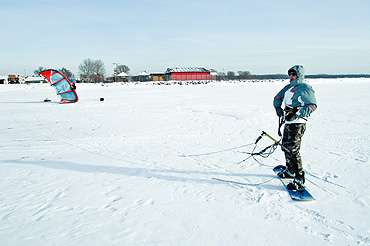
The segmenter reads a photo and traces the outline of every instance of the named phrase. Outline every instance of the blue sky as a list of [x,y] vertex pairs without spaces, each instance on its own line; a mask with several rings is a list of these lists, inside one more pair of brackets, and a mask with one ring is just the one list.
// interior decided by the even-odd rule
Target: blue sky
[[30,76],[39,65],[48,68],[58,68],[65,67],[78,76],[78,66],[85,59],[89,58],[102,60],[109,75],[113,73],[114,62],[129,66],[133,75],[145,70],[149,72],[165,71],[169,67],[189,67],[202,66],[215,69],[220,72],[235,71],[249,71],[253,74],[285,73],[290,66],[298,64],[305,66],[307,74],[347,74],[370,73],[370,0],[321,0],[303,1],[281,0],[186,0],[121,0],[67,0],[63,1],[27,0],[0,0],[1,19],[0,28],[2,34],[0,40],[0,75],[17,74]]

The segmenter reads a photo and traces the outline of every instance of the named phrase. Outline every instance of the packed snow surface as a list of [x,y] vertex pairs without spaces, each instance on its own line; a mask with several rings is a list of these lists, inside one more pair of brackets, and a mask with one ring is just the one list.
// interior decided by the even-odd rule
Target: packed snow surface
[[[318,108],[309,119],[301,150],[302,157],[307,176],[306,186],[316,200],[309,202],[294,202],[272,170],[274,166],[284,164],[284,156],[279,147],[267,158],[248,158],[257,137],[264,131],[277,138],[278,120],[272,105],[273,97],[288,81],[223,82],[193,85],[158,85],[150,83],[134,84],[76,84],[80,102],[73,104],[59,104],[59,97],[49,84],[13,85],[0,85],[0,245],[248,245],[370,245],[370,109],[369,105],[370,79],[318,79],[309,81],[316,93]],[[256,148],[256,153],[274,142],[264,136]],[[48,97],[52,102],[43,102]]]

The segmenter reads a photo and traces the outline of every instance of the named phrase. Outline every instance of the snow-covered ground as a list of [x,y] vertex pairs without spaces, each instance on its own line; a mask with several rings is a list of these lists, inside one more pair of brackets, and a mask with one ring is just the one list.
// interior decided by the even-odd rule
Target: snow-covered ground
[[[318,109],[310,118],[303,141],[301,153],[308,180],[306,184],[317,201],[299,202],[291,200],[287,192],[272,171],[272,167],[284,163],[284,156],[279,148],[268,158],[249,159],[243,162],[257,137],[264,131],[276,138],[278,121],[272,106],[273,97],[288,81],[280,81],[257,83],[212,83],[204,85],[98,84],[77,84],[77,92],[80,99],[78,103],[61,105],[54,89],[47,84],[19,85],[0,85],[0,245],[297,245],[370,245],[370,168],[370,112],[369,101],[370,79],[320,79],[308,81],[316,91]],[[265,136],[255,149],[260,150],[273,143]],[[246,185],[216,181],[213,177],[243,183]],[[47,97],[51,102],[42,102]]]

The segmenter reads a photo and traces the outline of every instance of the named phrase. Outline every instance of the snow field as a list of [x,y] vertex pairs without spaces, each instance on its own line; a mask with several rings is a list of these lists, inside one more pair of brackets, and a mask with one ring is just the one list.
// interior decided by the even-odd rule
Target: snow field
[[[301,149],[304,167],[307,173],[307,187],[317,200],[313,202],[293,202],[271,168],[284,162],[284,157],[279,148],[268,158],[246,159],[248,155],[241,152],[250,152],[257,137],[264,131],[277,138],[277,120],[272,104],[273,97],[288,81],[252,83],[214,83],[203,85],[174,85],[160,86],[149,84],[78,84],[77,90],[80,100],[77,104],[61,105],[52,87],[46,84],[0,86],[0,202],[0,241],[5,245],[86,245],[92,242],[97,245],[270,245],[292,245],[298,242],[303,245],[370,245],[368,224],[370,211],[369,173],[369,109],[367,105],[370,79],[308,80],[316,92],[319,107],[309,120]],[[264,136],[255,150],[260,150],[273,142]],[[242,184],[218,181],[212,178],[234,181]],[[46,98],[52,99],[50,103],[42,102]],[[228,151],[223,150],[248,145]]]

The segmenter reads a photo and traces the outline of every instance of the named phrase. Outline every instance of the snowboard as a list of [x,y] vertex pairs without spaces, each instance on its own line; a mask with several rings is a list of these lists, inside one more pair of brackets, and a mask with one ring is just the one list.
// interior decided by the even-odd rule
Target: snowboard
[[[307,191],[306,187],[300,190],[289,190],[287,187],[288,184],[293,182],[294,180],[294,178],[281,178],[278,176],[277,176],[283,184],[287,190],[290,196],[293,200],[304,201],[310,201],[315,200],[311,194]],[[285,170],[285,166],[279,165],[274,168],[273,171],[277,174],[280,172]]]

